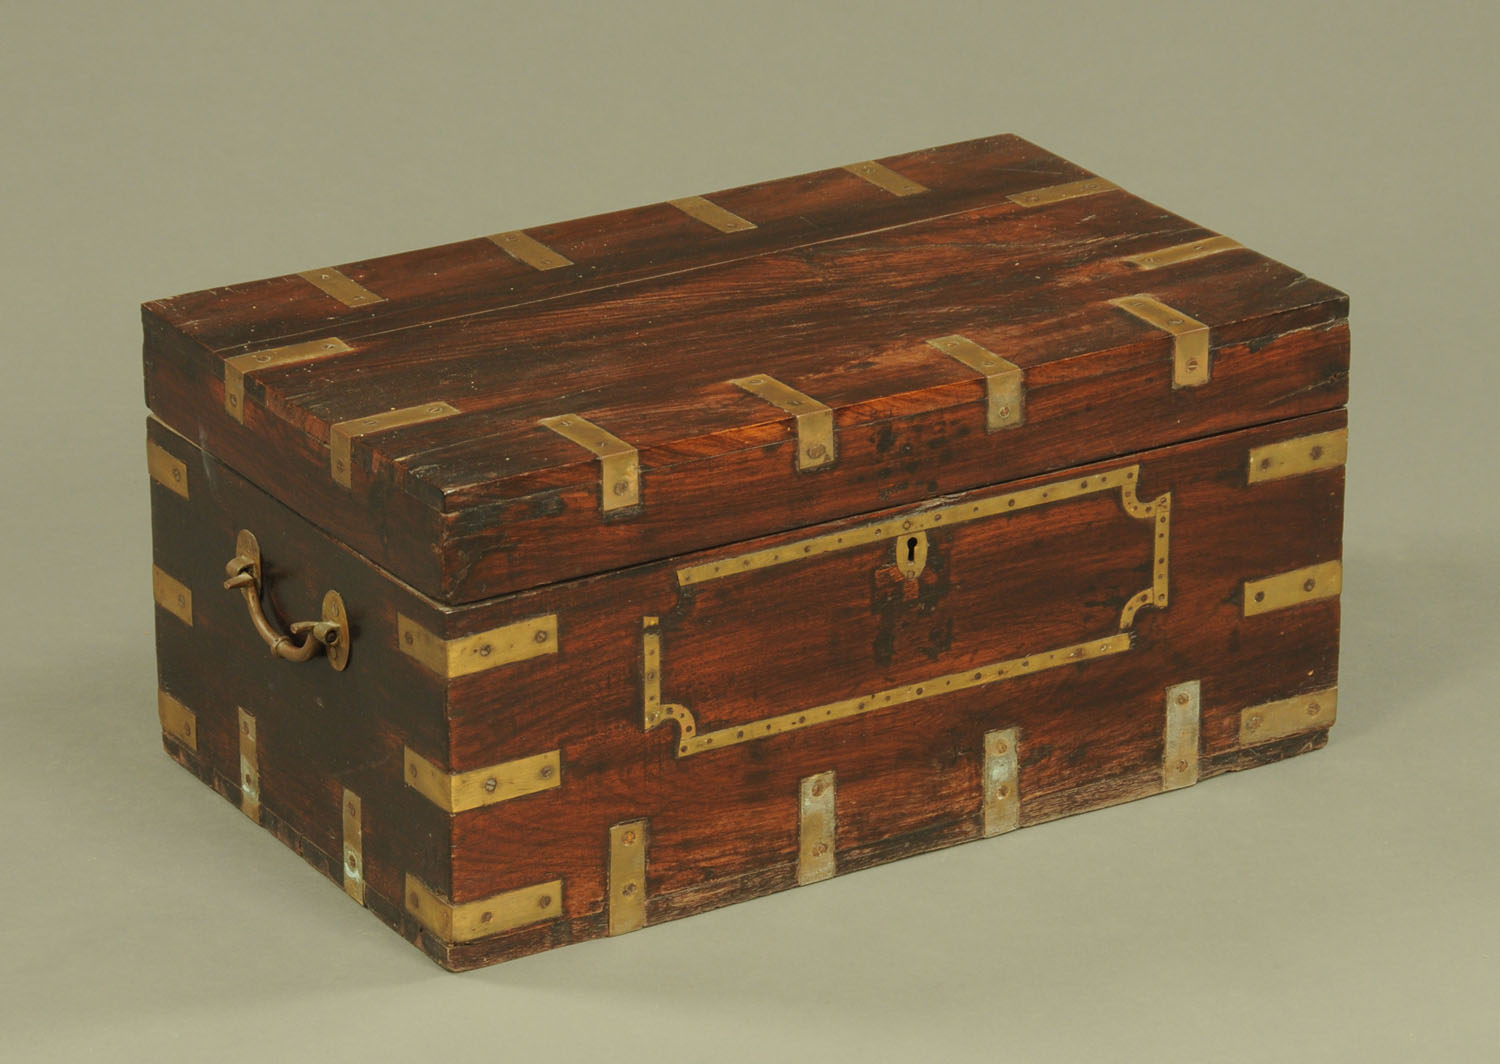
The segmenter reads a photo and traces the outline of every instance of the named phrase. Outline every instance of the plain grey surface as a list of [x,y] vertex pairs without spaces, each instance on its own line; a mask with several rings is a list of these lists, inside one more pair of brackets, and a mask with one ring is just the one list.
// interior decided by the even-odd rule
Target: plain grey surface
[[[472,1060],[1490,1061],[1500,1055],[1500,890],[1496,426],[1496,7],[1488,4],[819,4],[0,4],[4,331],[0,792],[0,1059],[51,1061]],[[1340,720],[1327,750],[1286,764],[458,978],[438,969],[161,754],[156,723],[138,303],[155,297],[674,197],[1004,131],[1018,132],[1148,197],[1352,293],[1355,343]]]

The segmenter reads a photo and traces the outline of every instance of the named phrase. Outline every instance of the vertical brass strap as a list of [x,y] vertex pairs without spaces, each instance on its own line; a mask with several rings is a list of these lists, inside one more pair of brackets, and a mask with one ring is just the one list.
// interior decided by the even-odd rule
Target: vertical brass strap
[[836,872],[836,774],[831,770],[801,779],[799,815],[799,848],[797,878],[798,884],[807,884],[831,878]]
[[601,512],[606,514],[635,507],[640,504],[640,467],[637,449],[598,425],[576,414],[567,414],[540,419],[539,424],[591,452],[599,459],[601,471]]
[[362,803],[359,795],[345,787],[343,794],[343,886],[346,893],[361,905],[365,904],[365,872],[362,842]]
[[239,734],[241,811],[248,817],[259,824],[261,805],[261,789],[258,756],[257,726],[255,718],[242,707],[238,707],[238,726]]
[[1195,680],[1174,685],[1166,690],[1162,784],[1164,790],[1177,789],[1195,784],[1199,778],[1199,748],[1201,705],[1201,684]]
[[768,375],[760,374],[755,376],[735,379],[730,382],[743,390],[768,402],[793,416],[797,443],[797,470],[808,471],[832,464],[837,456],[835,423],[832,408]]
[[1020,806],[1018,760],[1019,728],[1011,728],[987,732],[984,737],[983,796],[983,836],[990,837],[1019,828]]
[[988,433],[1024,424],[1024,402],[1025,398],[1024,371],[1018,366],[959,334],[926,340],[928,344],[983,376],[986,384],[987,408],[986,426]]
[[1173,388],[1197,387],[1209,383],[1211,374],[1210,355],[1210,331],[1208,326],[1146,294],[1138,294],[1108,301],[1113,305],[1141,320],[1173,336],[1174,365]]
[[613,936],[636,930],[646,925],[646,857],[649,822],[645,819],[637,819],[611,826],[610,833],[608,935]]

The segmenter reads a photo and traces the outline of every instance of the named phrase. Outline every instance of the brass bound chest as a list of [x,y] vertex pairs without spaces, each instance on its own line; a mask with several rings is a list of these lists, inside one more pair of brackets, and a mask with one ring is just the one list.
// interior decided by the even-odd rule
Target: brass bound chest
[[180,296],[144,306],[161,726],[167,752],[445,967],[466,968],[640,927],[929,850],[1160,792],[1320,747],[1335,719],[1349,336],[1345,296],[1016,137],[1000,136],[607,214]]

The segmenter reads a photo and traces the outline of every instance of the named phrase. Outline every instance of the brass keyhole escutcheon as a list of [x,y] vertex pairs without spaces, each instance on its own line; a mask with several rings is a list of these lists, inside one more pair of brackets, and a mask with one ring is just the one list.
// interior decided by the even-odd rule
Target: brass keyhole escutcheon
[[914,580],[924,571],[928,553],[928,540],[925,531],[902,536],[895,541],[896,565],[903,577],[908,580]]

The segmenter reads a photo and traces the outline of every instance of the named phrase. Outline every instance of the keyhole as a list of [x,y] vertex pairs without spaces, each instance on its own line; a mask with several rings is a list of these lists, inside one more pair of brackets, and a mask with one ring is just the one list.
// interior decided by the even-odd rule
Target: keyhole
[[907,540],[906,544],[908,557],[907,559],[909,563],[915,563],[918,541],[916,537],[912,537]]

